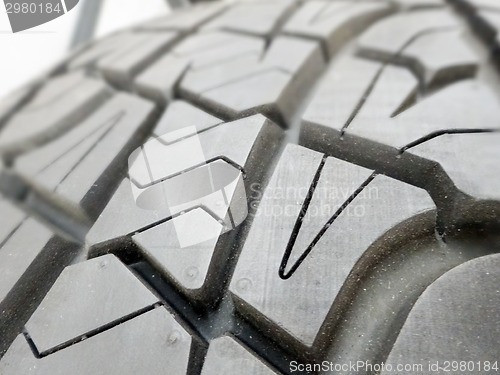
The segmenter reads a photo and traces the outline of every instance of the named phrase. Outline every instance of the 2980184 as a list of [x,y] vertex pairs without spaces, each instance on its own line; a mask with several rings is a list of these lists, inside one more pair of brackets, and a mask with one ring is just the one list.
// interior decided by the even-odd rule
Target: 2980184
[[6,12],[9,14],[13,13],[18,14],[22,13],[23,14],[28,14],[57,13],[64,12],[61,7],[60,2],[54,5],[50,2],[44,3],[37,3],[34,2],[30,3],[5,3],[6,8]]
[[490,372],[498,372],[499,370],[498,361],[463,361],[465,360],[459,361],[443,361],[443,366],[438,366],[438,369],[447,372],[465,372],[470,373],[478,371],[479,372],[483,371]]

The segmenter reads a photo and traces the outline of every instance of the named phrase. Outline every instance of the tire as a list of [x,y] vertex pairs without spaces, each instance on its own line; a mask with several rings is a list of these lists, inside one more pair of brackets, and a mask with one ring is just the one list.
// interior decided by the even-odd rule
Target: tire
[[0,374],[240,374],[305,373],[372,374],[497,373],[500,346],[500,218],[500,92],[498,82],[498,3],[485,0],[310,1],[276,0],[271,2],[213,3],[200,4],[83,47],[36,82],[14,93],[0,108],[1,201],[0,254]]

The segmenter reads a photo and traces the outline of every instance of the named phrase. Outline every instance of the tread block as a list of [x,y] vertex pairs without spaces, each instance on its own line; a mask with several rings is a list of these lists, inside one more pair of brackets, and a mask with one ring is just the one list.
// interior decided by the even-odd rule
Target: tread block
[[[19,374],[40,374],[63,375],[71,373],[77,375],[90,375],[102,373],[131,375],[136,374],[155,374],[164,373],[166,368],[171,375],[183,375],[187,372],[190,349],[192,340],[186,331],[177,323],[169,312],[163,307],[157,307],[134,318],[88,338],[39,359],[36,359],[23,335],[19,335],[9,350],[0,362],[0,372],[14,375]],[[56,315],[53,320],[59,319]]]
[[[79,73],[73,73],[54,78],[42,88],[30,102],[20,112],[16,113],[4,127],[0,133],[0,154],[18,153],[27,150],[44,143],[73,127],[95,109],[110,96],[110,92],[104,83],[94,79],[86,78]],[[36,122],[37,126],[33,126]]]
[[[260,115],[220,125],[199,135],[205,159],[209,160],[218,157],[224,156],[242,168],[249,183],[253,180],[263,166],[258,153],[267,150],[265,154],[275,148],[281,133],[275,125]],[[169,209],[159,206],[157,210],[147,210],[139,208],[136,204],[133,195],[130,181],[128,179],[123,181],[114,196],[89,233],[87,239],[90,244],[94,245],[127,235],[169,216]],[[194,166],[186,162],[184,166],[175,162],[176,155],[175,150],[179,150],[184,156],[183,145],[187,144],[192,140],[186,139],[170,145],[164,145],[155,140],[155,144],[162,153],[158,155],[162,160],[162,155],[168,154],[173,162],[158,166],[163,168],[159,171],[157,178],[162,179],[179,173]],[[145,186],[150,184],[149,175],[144,175],[142,170],[137,164],[131,171],[135,181],[142,181]],[[116,226],[116,217],[125,218]],[[153,149],[152,154],[157,152]]]
[[254,56],[247,56],[245,65],[237,61],[233,61],[187,72],[180,84],[180,90],[185,96],[204,103],[230,117],[243,116],[259,112],[263,113],[273,118],[289,122],[302,98],[311,86],[315,79],[323,69],[324,63],[318,43],[285,36],[281,36],[274,39],[265,55],[260,59]]
[[390,13],[393,7],[390,3],[378,2],[363,2],[341,1],[332,2],[328,1],[311,1],[304,4],[284,26],[283,32],[287,34],[318,39],[325,45],[329,56],[332,57],[336,52],[347,40],[366,28],[369,24]]
[[202,31],[213,30],[228,30],[260,36],[270,36],[279,25],[284,18],[294,9],[296,1],[292,0],[280,0],[264,1],[260,1],[237,3],[221,15],[202,27]]
[[[460,361],[472,361],[476,363],[485,361],[494,362],[498,360],[498,348],[500,344],[500,327],[497,322],[500,311],[500,292],[498,286],[500,282],[500,256],[496,254],[472,260],[461,265],[446,273],[427,288],[415,304],[406,321],[385,364],[390,365],[395,369],[397,363],[423,364],[423,370],[398,372],[402,374],[435,374],[435,370],[429,371],[428,363],[442,362],[444,357]],[[481,371],[475,366],[474,373],[490,373],[494,369],[486,370],[481,365]]]
[[[36,184],[54,192],[64,198],[76,208],[81,207],[90,218],[95,217],[102,209],[104,201],[98,197],[106,196],[109,185],[114,182],[113,178],[125,174],[124,168],[126,157],[132,149],[134,142],[134,138],[141,130],[154,110],[153,105],[141,99],[133,97],[127,94],[119,93],[86,119],[71,130],[49,143],[17,158],[14,167],[18,173]],[[88,194],[92,194],[93,198],[91,202],[84,199]]]
[[[218,236],[221,232],[220,226],[210,221],[214,228],[207,224],[208,219],[212,219],[204,210],[199,208],[180,216],[187,221],[187,228],[182,227],[171,220],[133,236],[133,241],[139,246],[140,250],[155,266],[171,276],[184,291],[192,295],[196,293],[201,297],[201,290],[209,272],[212,256],[216,247]],[[182,236],[182,231],[194,238],[195,244],[181,247],[177,236]],[[206,234],[201,232],[205,232],[209,239],[201,242],[196,239]],[[197,225],[197,233],[193,233],[192,228]],[[226,260],[220,259],[221,263]]]
[[[377,65],[357,59],[346,59],[333,65],[327,74],[327,78],[319,87],[303,117],[302,137],[306,137],[313,133],[322,134],[326,138],[337,138],[344,133],[379,143],[439,163],[460,190],[478,199],[498,199],[498,179],[493,178],[499,159],[494,143],[497,139],[496,135],[491,133],[479,134],[466,134],[477,132],[500,130],[496,120],[500,115],[500,104],[494,93],[480,82],[467,80],[451,84],[423,99],[413,106],[393,117],[411,101],[418,82],[404,69],[391,66],[386,66],[376,80]],[[370,84],[374,85],[367,96],[366,89]],[[361,108],[356,108],[359,102],[359,98],[363,98]],[[447,133],[467,133],[445,135]],[[359,78],[355,78],[356,71]]]
[[[142,207],[136,203],[134,190],[160,186],[155,182],[161,181],[174,184],[179,181],[185,186],[197,186],[200,190],[206,185],[187,181],[204,166],[191,169],[200,163],[193,157],[185,158],[186,150],[191,150],[193,140],[199,140],[204,160],[227,165],[231,161],[231,168],[239,166],[245,175],[245,183],[247,187],[260,180],[260,175],[268,159],[276,148],[282,133],[278,127],[259,114],[248,118],[220,125],[202,132],[195,137],[188,137],[170,144],[165,144],[157,140],[146,143],[141,158],[133,158],[129,174],[133,181],[125,179],[87,236],[87,243],[94,247],[93,252],[97,252],[111,248],[113,241],[131,237],[139,245],[139,249],[151,261],[184,292],[194,297],[203,299],[208,297],[206,278],[207,274],[215,274],[225,263],[227,249],[223,239],[209,237],[205,242],[182,247],[173,231],[179,234],[178,223],[186,237],[195,238],[202,235],[199,226],[193,225],[198,220],[202,220],[203,210],[192,210],[190,201],[171,209],[166,205],[159,204],[153,207]],[[246,210],[233,210],[234,207],[248,207],[242,183],[239,179],[226,193],[227,199],[226,204],[220,204],[221,198],[217,192],[196,200],[213,215],[217,216],[220,222],[228,223],[228,206],[235,223],[240,223],[245,217]],[[142,159],[144,155],[148,156],[147,162],[151,167],[152,175],[144,174]],[[214,222],[217,228],[209,227],[215,230],[221,230],[219,222]],[[174,255],[183,251],[183,259]],[[170,220],[171,214],[181,214]],[[116,217],[123,218],[117,224]]]
[[158,298],[149,291],[117,258],[112,255],[107,255],[67,267],[62,273],[26,325],[27,330],[40,353],[45,353],[56,347],[76,339],[92,332],[103,326],[158,303]]
[[[129,175],[132,181],[139,187],[145,187],[159,181],[176,175],[200,164],[200,160],[207,162],[222,157],[245,170],[257,138],[266,127],[274,127],[276,126],[260,114],[251,117],[223,124],[192,137],[188,137],[177,142],[165,145],[161,138],[149,140],[129,158]],[[202,146],[199,150],[194,149],[195,146]],[[187,150],[194,154],[188,155]],[[149,165],[144,169],[145,163]],[[175,160],[176,156],[180,160]]]
[[459,22],[449,11],[432,9],[410,12],[400,13],[380,21],[368,29],[358,40],[358,47],[363,51],[366,56],[372,53],[376,56],[380,52],[393,56],[395,55],[410,42],[414,39],[428,32],[434,32],[441,29],[459,28]]
[[[372,171],[332,158],[326,159],[324,166],[320,168],[323,155],[298,146],[288,145],[265,191],[236,267],[229,289],[235,298],[238,311],[264,332],[280,340],[299,353],[314,351],[314,344],[333,323],[331,314],[334,302],[357,262],[371,245],[398,224],[420,213],[434,209],[434,204],[425,191],[383,176],[365,179]],[[305,224],[297,228],[297,219],[306,199],[304,192],[308,192],[318,172],[319,176],[316,188],[306,209]],[[279,271],[291,243],[292,251],[282,279]],[[292,271],[292,262],[299,258],[303,252],[302,262]],[[273,211],[273,207],[285,207],[280,215]],[[353,200],[342,210],[338,210],[349,198]],[[312,239],[316,239],[311,250],[306,246]]]
[[185,33],[194,30],[204,23],[221,13],[227,8],[227,4],[220,2],[215,2],[213,3],[198,3],[184,9],[177,10],[172,14],[146,23],[140,27],[140,29],[149,30],[175,30]]
[[[111,248],[112,241],[117,239],[120,240],[142,228],[160,221],[169,217],[170,213],[167,206],[159,207],[156,211],[141,209],[136,206],[131,186],[131,181],[126,177],[121,183],[99,217],[86,236],[86,241],[89,246]],[[116,218],[121,218],[118,224]]]
[[223,336],[211,341],[202,369],[201,375],[238,374],[245,375],[267,375],[278,374],[262,362],[252,353],[236,340],[229,336]]
[[263,39],[251,36],[239,35],[223,31],[214,31],[206,33],[197,34],[186,39],[173,48],[171,52],[162,57],[137,77],[134,83],[139,93],[154,100],[163,102],[173,100],[175,86],[188,69],[195,71],[204,67],[213,66],[236,59],[242,63],[240,59],[250,57],[258,58],[263,53],[265,43]]
[[500,141],[500,134],[495,133],[446,134],[426,141],[406,151],[410,153],[439,163],[451,178],[458,189],[477,199],[489,199],[500,200],[500,181],[498,177],[500,173],[500,150],[498,146]]

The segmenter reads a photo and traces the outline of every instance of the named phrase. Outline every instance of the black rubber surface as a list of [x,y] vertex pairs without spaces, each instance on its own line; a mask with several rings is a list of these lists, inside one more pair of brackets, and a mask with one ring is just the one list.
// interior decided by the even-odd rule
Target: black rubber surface
[[[277,0],[229,3],[205,2],[84,46],[30,86],[20,89],[0,105],[0,221],[0,374],[230,374],[315,373],[392,374],[497,373],[500,348],[499,256],[500,244],[500,101],[497,30],[500,26],[500,5],[494,0],[301,1]],[[176,196],[159,198],[158,192],[174,187]],[[193,190],[204,197],[189,201]],[[226,179],[213,186],[218,172]]]

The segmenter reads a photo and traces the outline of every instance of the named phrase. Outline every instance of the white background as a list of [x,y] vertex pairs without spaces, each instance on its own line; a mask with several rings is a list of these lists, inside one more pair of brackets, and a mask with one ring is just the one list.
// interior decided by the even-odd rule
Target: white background
[[[68,13],[50,22],[28,30],[13,34],[10,27],[3,0],[0,1],[0,101],[13,90],[41,74],[52,66],[69,52],[70,44],[75,26],[79,16],[81,7],[86,0],[80,0],[79,4]],[[95,37],[100,37],[121,28],[169,13],[170,11],[166,0],[102,0],[103,2],[96,28]]]

